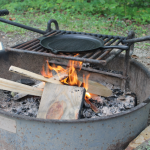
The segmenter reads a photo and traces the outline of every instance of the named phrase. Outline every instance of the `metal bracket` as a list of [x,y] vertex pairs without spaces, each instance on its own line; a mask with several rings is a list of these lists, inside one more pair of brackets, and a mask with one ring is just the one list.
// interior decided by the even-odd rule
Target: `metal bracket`
[[[129,51],[130,51],[129,55],[131,56],[133,54],[134,50],[134,43],[127,43],[127,44],[129,47]],[[129,31],[127,38],[127,39],[131,39],[135,38],[135,32],[133,31]]]
[[52,19],[48,21],[47,26],[47,30],[46,31],[47,33],[52,31],[53,29],[51,27],[51,23],[54,23],[55,25],[55,30],[59,30],[59,26],[57,21],[54,19]]

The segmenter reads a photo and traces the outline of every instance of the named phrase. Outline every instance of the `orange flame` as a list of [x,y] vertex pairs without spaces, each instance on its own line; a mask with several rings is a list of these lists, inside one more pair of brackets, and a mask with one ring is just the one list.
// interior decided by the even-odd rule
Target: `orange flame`
[[45,72],[44,64],[41,71],[41,73],[42,75],[47,78],[51,78],[53,75],[51,74],[53,73],[49,71],[49,70],[48,68]]
[[[82,84],[82,88],[83,86],[86,90],[87,91],[88,89],[88,79],[90,75],[89,73],[86,77],[86,79],[84,74],[83,76],[83,84],[82,82],[78,80],[78,77],[76,69],[78,66],[79,70],[80,71],[82,67],[82,62],[74,61],[70,60],[68,64],[67,69],[62,68],[64,67],[58,66],[57,67],[53,64],[54,65],[50,66],[47,60],[47,70],[46,72],[43,65],[43,67],[41,73],[43,76],[48,78],[52,77],[52,70],[56,71],[56,72],[59,77],[61,83],[73,86],[78,86],[79,88]],[[60,73],[65,73],[69,75],[64,79],[60,78],[60,74],[59,76]],[[87,93],[86,91],[86,96],[87,94]]]

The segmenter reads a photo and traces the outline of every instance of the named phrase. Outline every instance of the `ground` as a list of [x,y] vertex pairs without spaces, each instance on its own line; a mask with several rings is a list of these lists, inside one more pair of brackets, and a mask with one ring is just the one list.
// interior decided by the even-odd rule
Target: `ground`
[[[17,32],[12,34],[10,33],[8,33],[0,32],[0,41],[3,42],[4,47],[9,47],[23,42],[27,41],[31,39],[35,39],[37,37],[41,36],[40,34],[28,31],[26,32],[21,35],[22,34],[17,34]],[[141,62],[148,68],[150,69],[150,41],[147,41],[143,42],[135,43],[134,53],[133,54],[132,58],[136,59]]]

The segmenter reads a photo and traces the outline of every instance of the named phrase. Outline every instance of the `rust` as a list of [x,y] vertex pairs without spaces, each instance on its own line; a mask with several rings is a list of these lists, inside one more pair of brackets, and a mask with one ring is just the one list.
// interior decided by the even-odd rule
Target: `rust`
[[124,139],[117,140],[115,143],[117,144],[112,144],[105,150],[125,150],[125,149],[128,145],[130,141],[131,141],[136,137],[129,137],[126,141],[128,142],[124,143]]

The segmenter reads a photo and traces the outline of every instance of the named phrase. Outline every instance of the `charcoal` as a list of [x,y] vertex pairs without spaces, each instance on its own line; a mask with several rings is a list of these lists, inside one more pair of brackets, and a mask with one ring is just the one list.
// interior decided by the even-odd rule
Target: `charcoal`
[[109,96],[111,97],[107,97],[105,98],[109,101],[113,101],[118,97],[116,96]]
[[6,94],[10,94],[12,92],[4,90],[2,91]]
[[117,96],[123,95],[123,91],[122,93],[121,89],[113,89],[113,94],[115,94]]
[[90,104],[87,104],[84,100],[84,107],[86,108],[90,108]]
[[83,65],[81,66],[86,67],[90,67],[90,63],[83,63]]
[[11,98],[9,96],[6,101],[7,102],[11,101]]
[[29,79],[21,79],[20,81],[22,84],[29,85],[31,86],[35,84],[35,82],[33,80]]
[[92,112],[94,112],[90,109],[85,109],[83,112],[83,116],[86,118],[91,118],[92,116]]
[[14,108],[12,108],[12,112],[16,113],[18,111]]
[[22,104],[26,104],[26,101],[25,101],[23,102],[22,103]]
[[118,103],[119,110],[121,111],[125,110],[125,105],[122,103]]

